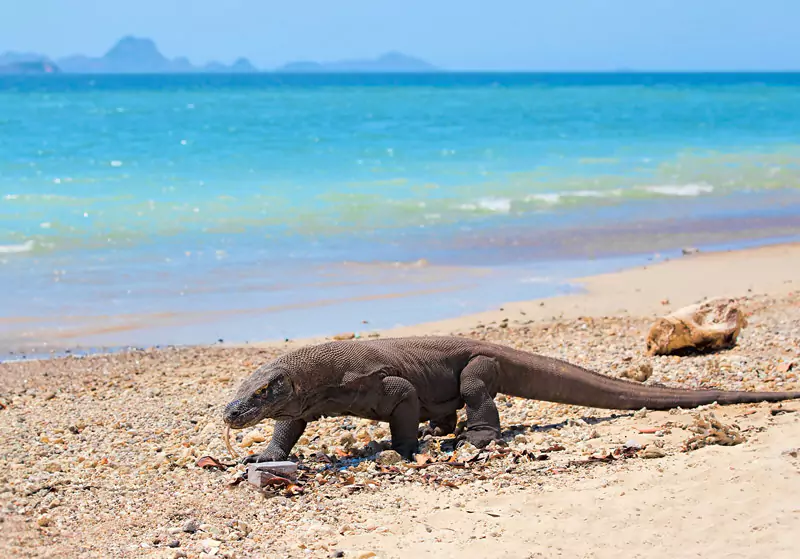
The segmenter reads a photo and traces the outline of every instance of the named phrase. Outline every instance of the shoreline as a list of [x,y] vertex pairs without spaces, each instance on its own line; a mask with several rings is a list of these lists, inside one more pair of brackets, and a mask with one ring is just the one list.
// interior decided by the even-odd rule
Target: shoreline
[[[510,324],[567,320],[583,317],[626,316],[640,318],[653,318],[707,298],[720,297],[743,297],[749,295],[768,294],[780,296],[800,290],[800,241],[744,248],[695,253],[642,266],[569,280],[570,284],[580,287],[582,292],[539,299],[507,302],[497,309],[453,318],[380,331],[381,336],[403,336],[412,331],[436,334],[473,330],[479,325],[497,324],[507,317]],[[714,278],[714,287],[701,282],[691,282],[696,277]],[[793,260],[798,264],[793,267],[788,262]]]
[[[125,352],[143,347],[244,347],[288,349],[331,340],[336,336],[352,333],[356,337],[390,337],[420,335],[447,335],[467,332],[508,319],[510,324],[519,325],[590,316],[606,316],[613,315],[654,317],[698,301],[705,297],[727,296],[738,297],[756,293],[787,293],[800,288],[800,263],[795,272],[785,261],[800,260],[800,241],[777,241],[767,244],[754,239],[749,247],[712,250],[699,249],[696,253],[674,257],[665,257],[642,264],[646,257],[621,259],[621,268],[614,271],[571,278],[549,285],[553,291],[568,289],[573,293],[502,302],[492,309],[386,328],[366,329],[359,331],[330,331],[324,335],[300,337],[286,340],[272,339],[210,343],[150,345],[119,344],[88,346],[64,344],[57,348],[52,342],[46,350],[32,344],[26,347],[7,342],[0,355],[0,362],[55,358],[73,355],[87,355]],[[105,316],[113,323],[101,325],[98,319],[95,328],[104,334],[129,331],[137,325],[162,323],[169,328],[171,321],[186,320],[185,316],[162,313],[159,315],[132,315],[130,324],[114,324],[122,315]],[[458,267],[433,266],[428,269],[419,263],[395,264],[356,264],[361,269],[394,270],[443,278],[458,272]],[[403,299],[408,295],[391,293],[383,296],[365,296],[335,303],[343,306],[383,299]],[[270,309],[255,309],[241,311],[234,309],[218,312],[228,315],[264,313],[265,321],[270,318]],[[417,292],[428,295],[448,293],[445,287],[417,285]],[[26,317],[8,317],[0,320],[0,325],[25,324]],[[286,310],[321,309],[324,304],[291,305]],[[715,278],[713,288],[692,281],[693,277]],[[489,271],[471,267],[468,272],[476,277]],[[599,267],[610,267],[611,258],[598,260]],[[75,327],[74,332],[90,335],[93,330]],[[63,325],[57,332],[65,332]]]

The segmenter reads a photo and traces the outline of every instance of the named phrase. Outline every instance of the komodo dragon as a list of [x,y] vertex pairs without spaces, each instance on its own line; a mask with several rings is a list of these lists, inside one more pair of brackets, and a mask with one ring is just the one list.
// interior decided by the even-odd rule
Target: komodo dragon
[[247,428],[268,417],[276,420],[273,437],[263,453],[245,457],[244,462],[285,460],[309,422],[324,416],[352,416],[389,422],[393,449],[408,460],[418,450],[418,424],[430,420],[429,427],[437,436],[455,432],[457,411],[466,404],[467,428],[458,438],[481,448],[500,437],[500,421],[493,399],[499,393],[526,398],[599,408],[626,410],[645,408],[655,410],[679,407],[689,408],[711,403],[728,404],[784,400],[800,398],[800,392],[757,392],[677,389],[642,385],[605,376],[563,361],[490,343],[455,337],[412,337],[367,341],[336,341],[302,348],[289,352],[262,366],[240,385],[233,400],[224,408],[224,421],[231,428]]

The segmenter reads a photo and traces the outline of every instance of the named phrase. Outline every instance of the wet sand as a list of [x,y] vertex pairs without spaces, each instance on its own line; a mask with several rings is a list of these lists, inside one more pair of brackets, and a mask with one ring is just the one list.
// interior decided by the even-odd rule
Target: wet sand
[[[221,410],[241,380],[259,364],[300,343],[269,343],[256,347],[191,347],[0,364],[0,556],[17,557],[411,557],[618,557],[675,557],[675,553],[708,557],[794,557],[800,521],[796,491],[800,473],[800,402],[731,406],[669,412],[621,413],[497,396],[506,445],[480,454],[457,454],[464,467],[438,463],[445,457],[430,440],[423,449],[436,463],[420,469],[377,465],[368,449],[388,445],[388,425],[352,418],[330,418],[311,424],[294,451],[307,467],[301,495],[276,488],[260,492],[245,483],[231,485],[241,467],[221,471],[198,468],[197,459],[207,454],[229,462],[221,437]],[[559,357],[615,377],[646,364],[654,368],[649,382],[671,386],[784,391],[800,388],[800,245],[783,245],[736,252],[692,255],[661,264],[580,280],[587,292],[558,298],[504,305],[502,310],[380,334],[455,333]],[[714,354],[683,357],[652,357],[645,354],[644,336],[654,316],[708,296],[735,296],[747,312],[749,321],[735,348]],[[239,453],[259,451],[272,432],[270,421],[236,435]],[[708,421],[742,441],[734,446],[691,445]]]

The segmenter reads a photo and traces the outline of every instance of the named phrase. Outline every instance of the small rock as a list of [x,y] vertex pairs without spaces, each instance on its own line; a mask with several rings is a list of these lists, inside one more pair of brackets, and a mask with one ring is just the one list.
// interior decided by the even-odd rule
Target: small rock
[[233,520],[228,523],[228,526],[246,535],[250,533],[251,529],[248,524],[242,521],[238,520]]
[[36,523],[37,521],[38,526],[42,527],[46,527],[51,525],[52,524],[52,520],[50,516],[45,514],[38,516]]
[[402,461],[402,457],[396,451],[392,450],[386,450],[379,453],[376,462],[381,465],[391,465],[399,463]]
[[528,442],[527,437],[523,434],[516,434],[514,438],[515,443],[522,444],[524,444]]
[[476,457],[481,451],[469,442],[465,442],[457,448],[454,454],[458,461],[468,461]]
[[204,549],[215,549],[220,547],[222,542],[218,540],[211,538],[206,538],[200,542]]
[[62,470],[61,465],[56,462],[50,462],[46,464],[45,469],[48,472],[52,473],[61,472]]
[[342,333],[334,335],[333,338],[334,340],[341,341],[346,340],[350,340],[355,338],[355,333],[351,332],[345,332],[347,333]]
[[180,546],[180,542],[177,540],[171,540],[165,545],[170,548],[177,548]]
[[201,524],[199,527],[200,530],[211,535],[216,538],[222,535],[222,531],[217,527],[210,524]]
[[800,447],[796,448],[792,448],[784,451],[782,453],[783,456],[787,456],[793,458],[797,458],[800,454]]
[[255,443],[260,443],[265,441],[266,439],[263,434],[257,431],[251,431],[243,437],[241,443],[239,443],[241,447],[247,448],[251,446]]
[[330,554],[331,559],[332,558],[340,558],[345,556],[345,555],[344,551],[338,550],[334,551]]
[[182,527],[182,531],[188,533],[195,533],[199,529],[199,525],[196,520],[190,518]]
[[685,255],[690,255],[695,254],[700,252],[701,251],[697,248],[693,247],[686,247],[682,249],[682,254]]
[[173,556],[174,559],[180,559],[185,558],[187,557],[187,553],[185,551],[181,550],[176,550]]
[[648,445],[645,449],[640,452],[640,457],[644,459],[648,459],[661,458],[667,455],[662,449],[652,445]]
[[653,368],[650,363],[644,362],[633,368],[624,371],[620,376],[632,380],[639,382],[644,382],[652,376],[653,372]]
[[356,439],[352,433],[346,432],[340,439],[340,443],[345,449],[349,449],[356,443]]

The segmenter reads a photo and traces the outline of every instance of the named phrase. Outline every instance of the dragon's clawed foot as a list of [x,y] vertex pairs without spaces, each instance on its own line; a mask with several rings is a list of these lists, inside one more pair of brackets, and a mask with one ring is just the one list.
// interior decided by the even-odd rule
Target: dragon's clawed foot
[[468,442],[477,448],[484,448],[492,442],[495,441],[501,441],[502,438],[499,430],[488,428],[479,428],[475,429],[468,429],[457,437],[457,448],[467,442]]
[[241,459],[240,462],[243,464],[269,462],[281,461],[286,459],[286,456],[280,454],[275,452],[268,449],[263,452],[259,454],[255,454],[249,455]]
[[412,460],[414,455],[418,452],[418,441],[414,440],[415,441],[401,442],[392,445],[392,449],[398,453],[403,459],[408,461]]

